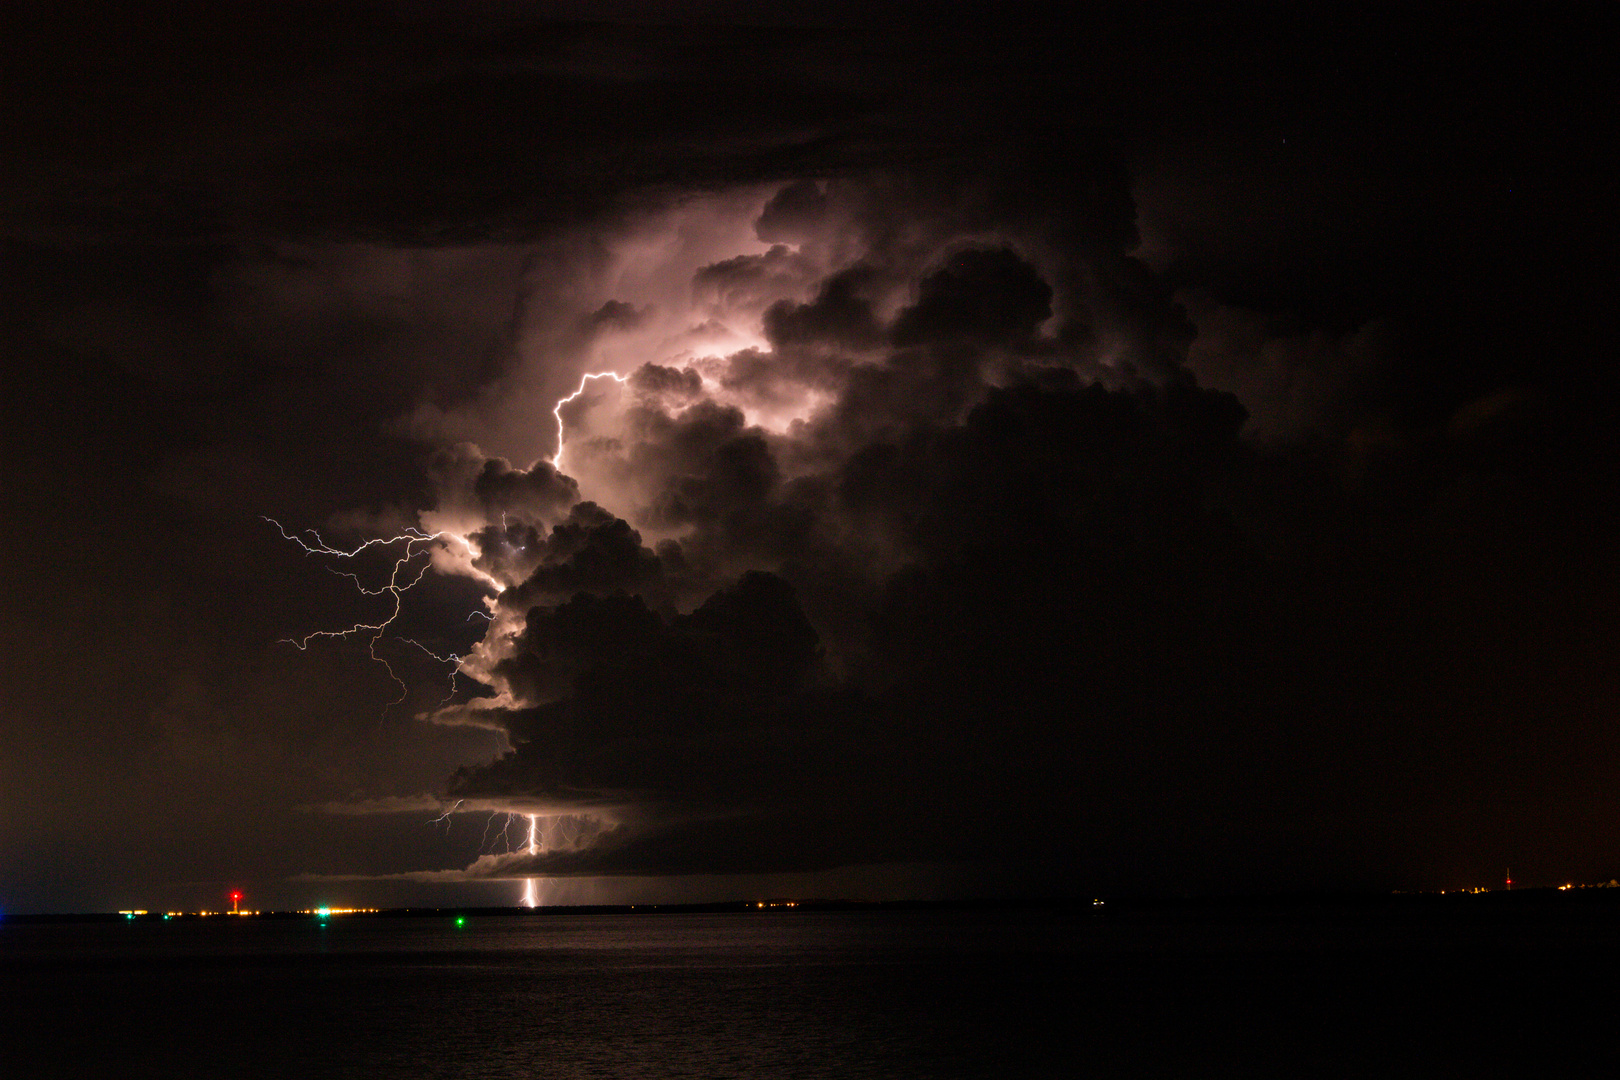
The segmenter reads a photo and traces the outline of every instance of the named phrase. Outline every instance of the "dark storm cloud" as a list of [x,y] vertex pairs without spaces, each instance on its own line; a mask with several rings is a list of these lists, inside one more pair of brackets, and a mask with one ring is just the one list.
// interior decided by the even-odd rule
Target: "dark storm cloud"
[[[285,815],[290,805],[380,800],[444,783],[480,806],[576,818],[538,857],[483,856],[461,875],[741,872],[933,859],[1026,867],[1049,888],[1472,884],[1512,853],[1613,877],[1613,626],[1614,444],[1602,306],[1613,293],[1606,159],[1615,124],[1601,35],[1556,33],[1537,19],[1194,15],[876,17],[833,5],[748,13],[748,23],[611,9],[602,23],[544,20],[517,6],[180,5],[173,13],[96,4],[7,9],[0,97],[8,565],[5,790],[18,792],[1,862],[111,909],[127,898],[86,891],[86,875],[182,878],[468,863],[479,852],[430,847],[416,822],[386,838]],[[277,639],[356,621],[357,596],[258,519],[392,529],[426,505],[418,526],[470,539],[477,550],[442,542],[422,588],[379,648],[412,685],[407,704],[363,646],[298,652]],[[412,725],[451,689],[428,648],[469,658],[450,710],[485,728]],[[560,456],[554,403],[605,369],[561,415],[570,439]],[[490,726],[516,746],[491,762]]]
[[510,729],[521,750],[482,769],[464,771],[450,787],[453,797],[526,794],[542,800],[616,799],[634,802],[640,816],[713,815],[760,798],[774,785],[776,770],[757,772],[766,754],[782,765],[783,743],[804,742],[804,727],[823,724],[809,712],[820,682],[817,638],[785,581],[756,572],[715,593],[689,615],[659,616],[637,596],[580,594],[561,604],[531,610],[515,654],[497,672],[528,697],[554,700],[510,716]]
[[535,536],[526,557],[534,567],[517,587],[501,593],[500,604],[522,612],[538,601],[585,594],[604,595],[627,592],[657,596],[664,567],[655,553],[642,545],[640,534],[623,521],[590,501],[576,504],[565,519],[557,524],[543,540]]
[[[1067,860],[1076,799],[1067,772],[1030,766],[1043,738],[1066,760],[1089,737],[1109,763],[1123,750],[1116,711],[1131,708],[1166,726],[1162,664],[1218,626],[1178,610],[1177,599],[1208,587],[1214,566],[1243,548],[1212,502],[1241,459],[1242,408],[1226,395],[1141,381],[1110,391],[1081,376],[1062,343],[1035,335],[1052,311],[1054,291],[1030,262],[1000,245],[961,247],[916,266],[911,300],[883,325],[870,305],[849,299],[870,275],[861,265],[829,274],[809,304],[773,308],[765,320],[774,350],[738,353],[717,391],[804,377],[794,351],[848,343],[846,313],[855,310],[869,347],[897,338],[903,347],[817,369],[834,400],[781,433],[761,429],[716,400],[640,399],[615,445],[648,487],[644,521],[681,539],[653,553],[628,524],[592,506],[553,532],[548,560],[500,603],[528,613],[492,678],[521,707],[503,713],[516,750],[487,767],[463,770],[450,795],[612,802],[621,807],[617,827],[597,845],[488,868],[499,873],[631,873],[806,869],[909,857],[1026,861],[1045,845]],[[990,825],[1007,811],[1019,817],[1016,835],[998,840]],[[665,605],[679,594],[703,599],[688,617]],[[662,386],[668,373],[636,376]]]
[[[768,571],[790,586],[827,662],[822,680],[765,700],[725,687],[649,644],[679,630],[681,616],[625,590],[642,651],[612,675],[554,662],[562,630],[542,607],[528,615],[549,628],[545,653],[523,637],[509,671],[536,705],[505,714],[517,747],[510,756],[457,778],[458,795],[535,790],[617,803],[620,816],[600,844],[520,860],[509,873],[588,874],[801,870],[918,857],[1042,869],[1047,881],[1215,881],[1227,871],[1257,885],[1358,879],[1458,840],[1444,792],[1421,781],[1421,732],[1466,723],[1458,706],[1424,718],[1445,685],[1470,698],[1440,657],[1474,636],[1449,628],[1450,600],[1414,619],[1400,551],[1432,550],[1411,516],[1448,499],[1457,474],[1431,457],[1431,435],[1352,420],[1389,349],[1372,338],[1244,339],[1238,315],[1189,317],[1148,265],[1133,258],[1120,174],[1071,156],[1067,180],[1087,194],[1084,213],[1041,194],[1051,162],[1021,160],[955,179],[924,171],[817,185],[816,221],[846,252],[799,300],[783,300],[762,313],[767,345],[717,360],[698,403],[646,399],[612,447],[643,481],[638,522],[679,535],[679,596],[689,605],[747,571]],[[1233,393],[1197,386],[1195,375],[1250,397],[1262,432],[1291,421],[1328,442],[1294,458],[1241,438],[1248,412]],[[765,414],[814,390],[820,403],[785,426],[755,426],[729,399]],[[1226,375],[1268,348],[1280,375],[1263,388]],[[1295,374],[1316,365],[1340,382],[1309,386]],[[722,267],[745,280],[758,263]]]
[[868,349],[882,342],[882,334],[869,299],[862,296],[862,290],[875,276],[872,268],[858,264],[836,274],[822,282],[816,296],[808,303],[800,304],[780,300],[764,312],[763,326],[766,337],[775,349],[818,344],[852,350]]
[[1380,409],[1381,384],[1387,379],[1395,351],[1395,331],[1387,321],[1373,321],[1346,334],[1333,334],[1319,328],[1306,331],[1286,319],[1267,318],[1259,313],[1216,303],[1205,293],[1184,293],[1180,298],[1200,329],[1188,355],[1188,368],[1202,384],[1237,393],[1249,407],[1255,435],[1269,442],[1340,437]]
[[[580,592],[556,607],[532,609],[510,669],[536,679],[540,673],[582,697],[571,704],[575,717],[588,718],[601,738],[678,734],[689,730],[712,732],[743,722],[760,701],[776,704],[794,699],[804,688],[818,659],[817,636],[799,607],[791,587],[776,576],[754,572],[715,593],[690,614],[664,619],[638,598],[619,592],[596,597]],[[728,720],[719,714],[734,707],[738,710]]]
[[700,268],[693,276],[693,291],[696,296],[732,306],[767,302],[786,288],[797,286],[813,275],[813,268],[806,258],[784,245],[776,244],[760,255],[739,255]]
[[548,516],[578,499],[578,488],[546,462],[537,462],[527,470],[513,469],[504,459],[485,460],[472,482],[472,491],[491,515],[503,511],[520,510]]
[[647,363],[636,369],[630,377],[631,386],[640,394],[679,403],[692,400],[702,393],[702,378],[692,369],[678,369]]
[[586,318],[585,323],[590,330],[634,330],[645,321],[646,313],[637,309],[633,306],[620,301],[609,300]]
[[730,515],[768,501],[781,482],[781,473],[765,440],[761,435],[749,433],[729,439],[714,448],[704,463],[705,467],[700,475],[683,477],[668,490],[666,500],[656,505],[657,519],[675,527],[716,523]]
[[[1122,793],[1121,757],[1136,758],[1130,728],[1151,724],[1161,744],[1150,755],[1179,773],[1202,735],[1180,685],[1187,658],[1223,629],[1202,595],[1234,546],[1230,528],[1203,504],[1213,479],[1230,471],[1241,409],[1198,391],[1119,393],[1069,384],[995,391],[958,426],[919,434],[905,447],[856,455],[843,472],[836,501],[817,504],[822,517],[857,523],[863,539],[889,535],[907,558],[876,594],[862,587],[861,568],[808,566],[809,536],[782,528],[764,542],[732,522],[703,521],[689,546],[721,545],[782,564],[782,578],[755,574],[711,597],[689,617],[663,618],[632,596],[576,599],[531,611],[514,657],[499,672],[522,698],[549,702],[508,716],[517,751],[485,769],[466,769],[451,792],[459,798],[530,792],[541,798],[617,799],[630,806],[611,845],[527,862],[508,872],[617,873],[807,869],[908,857],[999,860],[1073,859],[1076,812],[1107,787],[1121,816],[1150,812],[1163,790]],[[870,602],[871,618],[839,644],[845,678],[807,677],[823,645],[786,581],[798,578],[822,608]],[[769,484],[722,480],[737,464],[720,457],[709,480],[728,492],[731,515],[784,510]],[[739,440],[721,447],[758,461],[764,443]]]
[[897,43],[829,68],[818,57],[862,40],[854,30],[692,24],[674,10],[667,21],[568,22],[513,8],[496,18],[470,18],[460,5],[424,5],[412,12],[364,3],[337,13],[320,3],[217,5],[185,3],[151,16],[139,5],[88,4],[70,14],[21,11],[11,41],[7,114],[12,143],[31,170],[8,186],[7,221],[30,237],[225,237],[269,234],[448,245],[495,237],[518,238],[618,209],[642,191],[711,188],[780,178],[795,169],[834,170],[881,156],[896,119],[882,114]]
[[755,233],[761,241],[774,244],[801,244],[818,235],[828,210],[824,187],[814,181],[800,180],[783,186],[765,206],[755,224]]
[[900,313],[892,332],[895,344],[906,345],[963,338],[990,343],[1012,344],[1029,338],[1051,314],[1052,290],[1035,269],[1009,248],[969,249],[953,254],[941,268],[919,281],[917,302]]
[[569,477],[560,474],[550,462],[540,460],[527,469],[514,468],[506,459],[487,457],[473,444],[463,443],[436,451],[428,465],[428,475],[437,492],[439,510],[450,516],[472,514],[480,521],[504,521],[508,516],[522,523],[539,524],[556,520],[579,499],[578,485]]

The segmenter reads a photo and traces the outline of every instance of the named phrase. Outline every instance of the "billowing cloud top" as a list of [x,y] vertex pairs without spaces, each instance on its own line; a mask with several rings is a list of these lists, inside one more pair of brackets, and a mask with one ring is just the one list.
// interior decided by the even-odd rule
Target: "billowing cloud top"
[[[18,5],[1,38],[0,242],[5,246],[7,612],[1,902],[83,910],[127,906],[130,881],[401,871],[466,877],[803,868],[927,859],[1036,889],[1460,885],[1537,853],[1547,875],[1613,876],[1613,536],[1619,527],[1605,228],[1613,108],[1604,39],[1539,20],[1439,19],[1418,4],[1376,19],[1234,11],[986,11],[971,19],[869,5],[389,3],[287,3]],[[512,816],[504,833],[423,828],[420,792]],[[320,533],[358,557],[305,553],[260,517]],[[174,904],[214,904],[213,886],[176,886]],[[305,814],[336,803],[392,818]]]
[[[590,875],[812,870],[855,862],[1028,859],[1072,851],[1073,830],[1094,789],[1080,780],[1088,740],[1119,740],[1124,717],[1176,708],[1158,670],[1217,629],[1176,604],[1217,587],[1223,562],[1245,557],[1219,499],[1240,458],[1241,405],[1166,366],[1163,346],[1185,332],[1176,310],[1123,250],[1129,223],[1087,224],[1093,243],[1055,255],[1053,225],[1001,215],[1002,194],[982,180],[914,189],[879,175],[790,184],[746,199],[686,202],[647,218],[642,235],[686,234],[622,294],[583,289],[552,321],[590,328],[567,358],[587,375],[557,408],[499,419],[504,430],[559,425],[557,451],[522,470],[462,443],[434,459],[439,504],[422,522],[466,536],[472,556],[441,564],[492,583],[488,633],[462,664],[490,696],[444,707],[441,719],[499,725],[513,748],[492,763],[460,769],[446,798],[594,817],[603,826],[586,841],[485,860],[484,873]],[[635,365],[593,373],[600,343],[634,343]],[[730,236],[742,250],[695,265],[685,249],[712,246],[712,233]],[[753,238],[718,220],[717,205],[747,212]]]

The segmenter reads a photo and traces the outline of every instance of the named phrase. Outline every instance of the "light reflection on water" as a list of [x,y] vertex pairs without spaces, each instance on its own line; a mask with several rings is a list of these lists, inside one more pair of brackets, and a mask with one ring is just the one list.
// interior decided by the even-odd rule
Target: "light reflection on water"
[[[472,917],[459,930],[449,915],[439,918],[30,925],[0,926],[0,1003],[9,1033],[0,1043],[0,1074],[6,1077],[557,1077],[904,1077],[1314,1075],[1390,1075],[1391,1060],[1443,1071],[1509,1051],[1516,985],[1556,985],[1559,963],[1589,960],[1591,944],[1539,938],[1505,957],[1492,932],[1436,937],[1437,928],[1259,922],[1118,924],[1060,912],[865,912]],[[1599,1030],[1597,1001],[1567,994],[1559,1045],[1579,1050],[1581,1033]],[[1614,934],[1600,945],[1614,958]]]

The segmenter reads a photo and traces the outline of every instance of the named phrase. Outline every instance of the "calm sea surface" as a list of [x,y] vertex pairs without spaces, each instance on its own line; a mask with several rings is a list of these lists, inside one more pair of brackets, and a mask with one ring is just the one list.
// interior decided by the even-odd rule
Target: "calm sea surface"
[[1331,910],[1186,912],[844,911],[744,914],[472,916],[459,929],[451,916],[330,920],[0,924],[0,1077],[429,1078],[1283,1076],[1472,1076],[1615,1060],[1620,1028],[1614,985],[1620,930],[1608,908],[1576,918],[1449,918]]

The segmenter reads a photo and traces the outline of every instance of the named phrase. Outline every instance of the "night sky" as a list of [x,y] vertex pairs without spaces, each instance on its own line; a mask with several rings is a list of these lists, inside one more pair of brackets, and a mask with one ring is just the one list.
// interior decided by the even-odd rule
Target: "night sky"
[[1603,35],[1573,18],[1469,10],[1464,24],[1422,13],[1088,7],[1057,21],[1034,6],[960,19],[920,5],[874,16],[861,4],[401,3],[8,6],[0,32],[0,245],[4,420],[0,912],[218,906],[233,887],[253,906],[517,903],[531,877],[540,902],[1428,889],[1606,880],[1620,873],[1620,591],[1612,329],[1616,107]]

